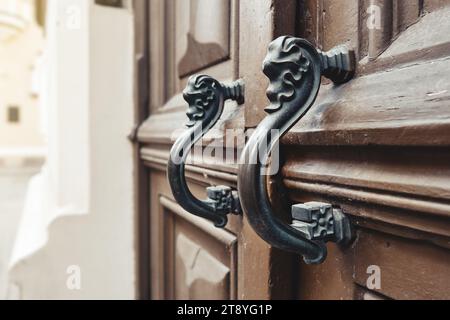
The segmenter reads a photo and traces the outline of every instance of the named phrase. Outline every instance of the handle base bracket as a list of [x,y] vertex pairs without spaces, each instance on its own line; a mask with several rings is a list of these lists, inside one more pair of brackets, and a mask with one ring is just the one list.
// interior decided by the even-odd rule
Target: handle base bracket
[[348,245],[353,241],[353,235],[350,220],[340,209],[333,208],[331,204],[316,202],[307,202],[309,203],[299,204],[292,206],[292,216],[294,220],[292,224],[292,227],[301,232],[310,240],[315,241],[330,242],[334,242],[340,245]]
[[241,214],[242,212],[237,191],[232,189],[231,187],[225,186],[216,186],[212,187],[207,188],[208,201],[210,204],[216,211],[229,213],[237,215]]

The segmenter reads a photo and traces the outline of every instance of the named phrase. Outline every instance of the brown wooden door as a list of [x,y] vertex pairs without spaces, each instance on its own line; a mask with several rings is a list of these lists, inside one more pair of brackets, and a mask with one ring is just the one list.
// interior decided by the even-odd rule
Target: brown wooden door
[[[230,0],[154,0],[138,2],[140,20],[138,38],[141,62],[137,81],[141,92],[139,101],[150,114],[137,132],[139,142],[141,206],[140,247],[142,297],[158,299],[274,299],[449,298],[450,286],[449,223],[450,201],[450,155],[448,147],[450,139],[449,83],[450,27],[450,1],[425,1]],[[283,151],[284,163],[281,182],[288,191],[286,200],[296,204],[312,200],[328,202],[340,207],[349,215],[357,229],[357,239],[350,249],[330,245],[327,261],[319,266],[305,266],[300,257],[272,249],[256,235],[243,217],[234,216],[225,230],[215,228],[208,222],[187,213],[174,201],[167,182],[166,167],[175,129],[180,129],[186,121],[186,106],[181,93],[190,74],[204,73],[224,82],[242,78],[246,85],[246,101],[244,107],[229,103],[221,120],[202,143],[230,139],[228,128],[240,132],[256,127],[265,115],[267,80],[261,72],[261,65],[271,39],[284,34],[306,38],[319,48],[326,50],[344,42],[355,49],[359,58],[357,77],[348,84],[336,87],[324,81],[317,103],[309,113],[285,138]],[[205,197],[205,187],[212,185],[237,186],[237,165],[216,157],[206,157],[186,167],[191,188],[200,199]],[[381,272],[381,288],[370,277],[373,270]],[[278,188],[271,188],[273,200],[283,197]]]
[[[299,203],[312,200],[328,202],[341,207],[352,219],[357,228],[357,239],[351,248],[342,249],[330,244],[328,259],[320,266],[299,265],[298,272],[297,297],[301,299],[372,299],[376,298],[401,299],[450,299],[450,254],[449,249],[450,217],[450,107],[450,82],[447,77],[450,67],[450,1],[392,1],[386,0],[344,1],[313,0],[304,2],[299,33],[324,51],[343,42],[356,49],[359,62],[356,78],[345,85],[338,87],[324,83],[319,98],[309,114],[286,137],[287,151],[284,173],[284,183],[290,191],[290,198]],[[379,272],[379,283],[372,277]]]
[[[275,272],[280,281],[272,282],[272,270],[291,267],[292,263],[272,266],[273,257],[270,247],[257,237],[241,216],[232,216],[226,229],[217,229],[211,223],[187,213],[174,201],[166,177],[166,166],[175,131],[183,128],[187,120],[186,114],[187,106],[181,95],[189,76],[200,73],[209,75],[222,82],[230,82],[248,74],[247,94],[251,103],[252,96],[258,99],[253,101],[258,107],[265,103],[263,77],[259,68],[268,43],[273,36],[274,15],[270,13],[272,1],[204,0],[154,0],[142,2],[136,7],[141,16],[137,28],[141,31],[148,27],[147,50],[139,48],[148,58],[148,88],[144,79],[138,79],[140,92],[148,91],[148,108],[150,115],[139,129],[140,157],[145,168],[139,175],[147,175],[148,187],[139,186],[145,193],[141,195],[142,223],[150,228],[141,227],[140,252],[142,263],[141,278],[142,296],[157,299],[219,299],[292,297],[291,291],[285,289],[292,283],[280,280],[291,273]],[[237,163],[230,163],[215,156],[196,160],[186,168],[190,187],[198,198],[205,198],[205,187],[213,185],[225,185],[237,188]],[[228,102],[221,120],[203,142],[205,146],[212,141],[231,139],[230,132],[239,135],[244,135],[246,107]],[[256,32],[262,41],[252,48],[256,42],[252,37]],[[255,15],[247,15],[248,10],[255,11]],[[143,236],[148,231],[149,239]],[[147,295],[144,288],[150,288]],[[148,14],[141,14],[146,9]]]

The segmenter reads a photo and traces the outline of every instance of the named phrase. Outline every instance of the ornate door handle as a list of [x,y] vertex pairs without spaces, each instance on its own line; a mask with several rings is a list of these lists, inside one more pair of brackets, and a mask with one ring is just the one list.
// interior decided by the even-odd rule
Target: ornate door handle
[[185,176],[185,162],[191,150],[198,141],[216,124],[223,112],[225,100],[237,101],[239,105],[244,103],[244,88],[243,81],[239,80],[229,85],[225,85],[206,75],[198,75],[190,78],[186,88],[183,93],[184,98],[189,105],[187,115],[189,119],[187,125],[189,129],[180,136],[172,147],[168,164],[168,179],[174,197],[181,207],[193,214],[214,222],[215,226],[221,228],[225,227],[228,221],[227,214],[239,214],[241,210],[237,192],[229,187],[221,186],[207,188],[208,199],[203,201],[194,197],[188,187]]
[[303,39],[284,36],[275,40],[270,44],[266,58],[263,64],[263,73],[271,80],[267,92],[270,104],[265,110],[268,114],[260,124],[247,143],[240,162],[238,181],[238,188],[242,207],[251,225],[260,237],[275,247],[302,255],[306,263],[311,264],[323,263],[327,254],[325,242],[332,241],[343,243],[351,241],[351,233],[349,221],[341,211],[332,209],[331,205],[320,203],[311,203],[293,206],[292,211],[295,220],[292,225],[284,224],[275,214],[275,210],[271,205],[267,190],[267,179],[270,155],[281,138],[305,115],[315,102],[321,83],[321,76],[325,76],[336,83],[345,83],[355,75],[355,53],[342,46],[325,53],[317,50],[308,42]]

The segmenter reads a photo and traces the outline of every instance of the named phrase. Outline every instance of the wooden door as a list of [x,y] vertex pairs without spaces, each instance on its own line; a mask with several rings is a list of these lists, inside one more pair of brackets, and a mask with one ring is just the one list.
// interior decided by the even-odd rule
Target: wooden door
[[[138,173],[141,183],[140,248],[142,297],[157,299],[379,299],[449,298],[450,272],[449,237],[450,233],[450,155],[448,147],[450,139],[449,81],[450,29],[450,1],[328,0],[154,0],[137,2],[141,18],[138,28],[146,30],[140,38],[141,62],[138,67],[139,101],[150,114],[138,130],[139,157],[143,167]],[[242,107],[229,102],[221,120],[203,142],[204,146],[213,141],[230,139],[228,128],[240,133],[256,127],[265,116],[267,80],[261,72],[261,65],[271,40],[281,35],[293,35],[306,38],[319,48],[326,50],[343,42],[355,49],[358,57],[358,71],[354,80],[337,88],[325,81],[315,105],[306,117],[285,137],[283,150],[284,166],[279,179],[292,203],[323,201],[340,207],[350,216],[357,231],[357,238],[350,249],[329,245],[329,257],[321,266],[305,266],[300,257],[272,249],[254,233],[244,217],[232,216],[226,229],[216,229],[208,222],[184,211],[173,199],[166,178],[166,167],[175,129],[180,129],[186,121],[186,106],[181,93],[190,75],[204,73],[224,82],[242,78],[246,86],[246,102]],[[236,188],[238,165],[217,157],[203,158],[186,167],[191,188],[200,199],[205,197],[205,187],[212,185],[228,185]],[[271,198],[275,201],[285,195],[271,187]],[[371,281],[371,273],[380,271],[380,283]]]
[[[144,69],[149,73],[137,79],[141,103],[148,106],[149,116],[139,128],[140,158],[145,169],[137,175],[147,177],[148,188],[141,184],[140,221],[141,296],[145,298],[162,299],[234,299],[292,297],[291,282],[282,280],[291,273],[271,272],[291,267],[292,263],[273,265],[274,255],[269,247],[257,237],[241,216],[232,216],[226,229],[218,229],[205,220],[196,217],[183,210],[174,200],[167,181],[166,168],[170,149],[179,130],[185,127],[187,106],[181,94],[190,75],[202,73],[226,83],[248,75],[247,95],[250,103],[260,106],[264,103],[264,78],[260,70],[260,64],[266,52],[266,45],[273,37],[274,30],[282,30],[274,25],[275,15],[270,12],[272,1],[204,0],[154,0],[150,1],[137,1],[136,10],[139,48],[141,60],[143,56],[147,57],[137,68],[140,75]],[[190,188],[198,198],[206,198],[205,187],[213,185],[225,185],[237,188],[237,164],[215,156],[199,158],[185,168]],[[234,139],[233,135],[245,135],[246,107],[234,103],[227,103],[223,116],[210,134],[203,139],[204,146],[215,141]],[[238,146],[225,144],[238,155]],[[252,38],[257,33],[261,43]],[[291,33],[295,23],[291,20]],[[271,281],[273,275],[280,280]],[[282,260],[284,253],[277,253]]]
[[404,1],[400,0],[340,1],[314,0],[302,2],[302,14],[298,35],[306,38],[324,51],[344,42],[355,49],[359,60],[356,78],[345,85],[338,87],[325,83],[322,87],[319,98],[309,114],[286,136],[286,164],[283,170],[284,183],[290,191],[290,198],[297,203],[313,200],[327,202],[340,207],[349,215],[357,228],[357,239],[351,248],[342,249],[334,245],[329,245],[329,255],[325,263],[319,266],[298,265],[297,297],[303,299],[450,299],[450,253],[449,249],[450,223],[450,82],[447,75],[450,70],[450,1]]

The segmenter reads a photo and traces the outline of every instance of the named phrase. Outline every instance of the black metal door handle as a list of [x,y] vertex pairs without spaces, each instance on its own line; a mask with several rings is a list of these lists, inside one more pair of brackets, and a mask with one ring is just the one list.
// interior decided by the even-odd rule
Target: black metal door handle
[[327,252],[325,241],[343,242],[350,241],[351,233],[349,221],[341,211],[333,209],[331,205],[320,203],[311,203],[293,206],[292,211],[295,221],[291,226],[277,218],[271,205],[267,190],[268,161],[274,148],[282,137],[305,115],[315,102],[321,83],[321,76],[327,77],[336,83],[345,83],[353,77],[355,69],[354,53],[342,46],[325,53],[317,50],[304,39],[284,36],[273,41],[269,46],[268,53],[263,65],[264,74],[270,79],[267,95],[271,103],[265,110],[268,114],[260,124],[247,143],[240,162],[238,181],[238,188],[242,207],[251,225],[260,237],[275,247],[302,255],[307,264],[318,264],[325,260]]
[[190,78],[186,88],[183,93],[184,98],[189,105],[187,115],[189,119],[187,125],[189,129],[178,138],[171,150],[168,165],[168,179],[175,200],[188,212],[214,222],[215,226],[221,228],[225,227],[228,221],[228,214],[239,214],[241,210],[237,192],[229,187],[221,186],[207,188],[208,199],[203,201],[194,197],[188,187],[185,176],[185,162],[192,148],[217,122],[222,114],[226,100],[237,101],[239,105],[244,103],[244,86],[241,79],[229,85],[225,85],[206,75],[197,75]]

